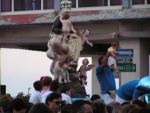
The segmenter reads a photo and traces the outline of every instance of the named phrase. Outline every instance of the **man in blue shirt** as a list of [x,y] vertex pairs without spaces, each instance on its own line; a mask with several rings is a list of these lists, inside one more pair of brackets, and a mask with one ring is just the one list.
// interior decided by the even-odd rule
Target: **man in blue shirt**
[[115,94],[116,89],[116,85],[114,76],[110,68],[107,64],[108,63],[103,64],[105,63],[102,63],[104,59],[104,56],[101,56],[98,61],[99,64],[96,68],[96,76],[98,81],[100,85],[101,91],[101,96],[105,103],[105,104],[109,104],[110,102],[114,102],[115,98],[116,97],[111,94]]
[[142,91],[137,89],[136,86],[138,85],[139,81],[140,80],[132,80],[124,84],[118,89],[117,89],[116,93],[116,97],[115,101],[121,104],[125,102],[133,102],[133,101],[138,99],[138,97],[142,96],[144,93]]

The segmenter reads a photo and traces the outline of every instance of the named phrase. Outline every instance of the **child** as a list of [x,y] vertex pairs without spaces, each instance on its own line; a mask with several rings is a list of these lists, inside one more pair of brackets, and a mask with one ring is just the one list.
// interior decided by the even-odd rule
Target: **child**
[[85,42],[86,43],[91,46],[93,46],[93,45],[90,41],[89,43],[88,37],[90,34],[89,30],[84,30],[82,33],[82,42],[83,46]]
[[113,69],[117,74],[119,71],[117,68],[117,62],[115,56],[116,58],[116,54],[118,54],[116,51],[117,48],[118,50],[119,44],[115,42],[114,42],[110,45],[112,46],[108,48],[107,52],[106,57],[108,57],[108,67],[109,65],[111,69]]
[[34,104],[39,103],[41,102],[41,98],[42,94],[41,95],[42,86],[42,82],[39,80],[38,80],[33,83],[33,84],[35,91],[33,94],[31,94],[29,101],[30,102]]
[[87,80],[87,76],[86,72],[90,70],[95,66],[93,65],[88,65],[89,63],[88,59],[86,57],[85,60],[84,58],[82,62],[83,66],[82,64],[80,68],[78,71],[80,75],[81,83],[82,81],[82,86],[87,85],[86,78]]

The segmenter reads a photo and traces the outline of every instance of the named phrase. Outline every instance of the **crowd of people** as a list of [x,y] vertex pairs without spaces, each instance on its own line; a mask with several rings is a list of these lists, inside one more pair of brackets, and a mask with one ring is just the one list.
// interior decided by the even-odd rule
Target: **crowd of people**
[[139,93],[135,87],[139,82],[139,80],[133,80],[128,82],[123,85],[116,91],[117,95],[116,102],[114,98],[109,95],[112,100],[108,102],[107,98],[103,98],[104,92],[102,92],[102,95],[97,94],[93,94],[90,98],[84,99],[80,99],[72,101],[71,96],[71,91],[70,87],[65,85],[61,86],[60,85],[58,81],[52,79],[51,77],[46,76],[41,79],[34,82],[33,85],[35,90],[28,99],[19,93],[18,94],[15,98],[12,98],[10,94],[7,94],[0,97],[0,113],[136,113],[150,113],[150,104],[145,103],[143,99],[144,98],[138,99],[138,97],[144,92],[140,93]]

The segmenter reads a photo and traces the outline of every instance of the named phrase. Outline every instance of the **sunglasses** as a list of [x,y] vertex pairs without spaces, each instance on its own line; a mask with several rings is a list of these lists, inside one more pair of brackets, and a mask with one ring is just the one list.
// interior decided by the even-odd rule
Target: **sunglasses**
[[57,105],[63,104],[62,103],[62,101],[52,101]]

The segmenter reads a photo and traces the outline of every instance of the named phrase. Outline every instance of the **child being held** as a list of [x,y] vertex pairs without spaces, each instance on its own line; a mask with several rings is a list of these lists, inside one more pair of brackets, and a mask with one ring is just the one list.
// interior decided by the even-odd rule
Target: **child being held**
[[117,68],[116,54],[117,54],[119,53],[115,51],[118,49],[119,45],[118,43],[114,42],[111,44],[111,48],[110,46],[107,51],[107,55],[106,55],[108,58],[108,67],[109,65],[111,69],[113,69],[117,74],[119,71]]

